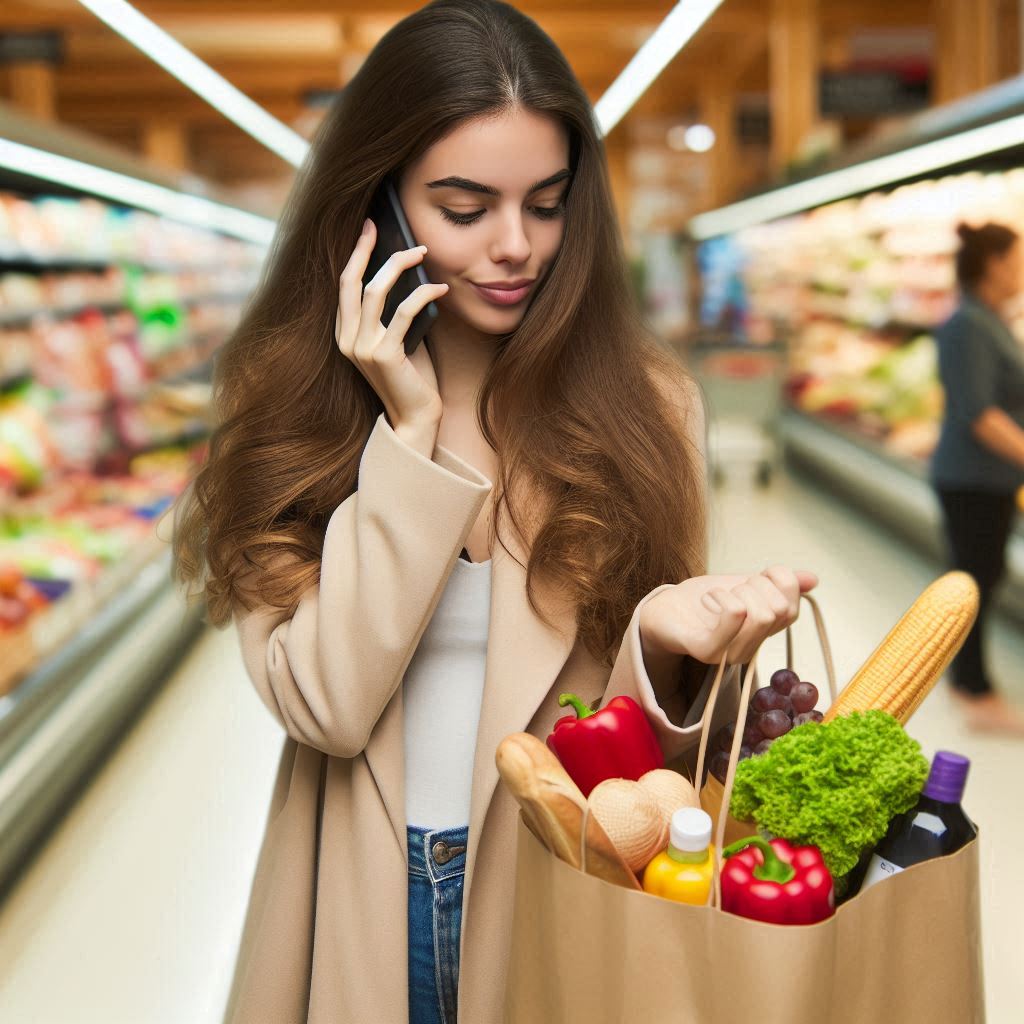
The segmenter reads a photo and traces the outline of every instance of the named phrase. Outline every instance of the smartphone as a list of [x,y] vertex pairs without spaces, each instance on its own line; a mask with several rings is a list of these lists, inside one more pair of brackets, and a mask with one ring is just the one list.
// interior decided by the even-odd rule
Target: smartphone
[[[363,287],[367,285],[386,261],[396,252],[415,248],[418,244],[413,237],[392,180],[386,178],[372,199],[368,215],[373,220],[377,233],[376,242],[363,279]],[[417,287],[430,283],[421,263],[405,269],[387,295],[380,321],[385,327],[389,326],[397,308]],[[435,302],[431,300],[415,317],[405,334],[404,343],[406,354],[411,356],[439,315]]]

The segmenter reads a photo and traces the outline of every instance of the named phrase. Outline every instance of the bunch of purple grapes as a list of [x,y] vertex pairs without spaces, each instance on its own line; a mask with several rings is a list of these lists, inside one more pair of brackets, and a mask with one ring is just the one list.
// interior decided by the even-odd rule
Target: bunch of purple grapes
[[[796,673],[788,669],[780,669],[772,675],[769,686],[762,687],[752,694],[747,712],[740,753],[740,760],[766,752],[775,740],[797,726],[810,722],[822,722],[823,714],[815,709],[820,693],[813,683],[801,681]],[[721,727],[714,739],[715,752],[710,762],[709,771],[724,784],[728,772],[729,756],[737,726],[735,721]]]

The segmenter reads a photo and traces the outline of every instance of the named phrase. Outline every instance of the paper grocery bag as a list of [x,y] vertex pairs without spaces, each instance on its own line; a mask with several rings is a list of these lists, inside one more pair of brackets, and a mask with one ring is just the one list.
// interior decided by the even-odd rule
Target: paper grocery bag
[[[708,906],[686,905],[606,882],[555,857],[529,830],[519,815],[514,912],[504,1014],[505,1024],[804,1024],[982,1024],[984,1017],[977,838],[955,854],[922,863],[872,886],[839,907],[834,917],[810,926],[773,926],[720,911],[718,878]],[[716,798],[718,812],[729,803],[741,737],[735,737],[725,786],[710,776],[701,796],[706,808]],[[738,718],[744,720],[755,673],[756,654],[741,688]],[[818,608],[807,594],[803,597],[814,607],[834,698],[834,673]],[[709,724],[727,660],[723,656],[703,720]],[[746,836],[751,831],[719,814],[716,831],[716,847],[734,825]],[[704,764],[708,726],[702,734],[698,765]]]
[[[717,822],[722,809],[724,790],[723,784],[713,775],[709,773],[706,781],[700,792],[700,799],[701,807],[708,813],[712,820]],[[724,835],[724,843],[728,845],[735,841],[757,834],[757,828],[753,823],[740,820],[728,814],[726,820],[726,825]]]
[[519,820],[515,904],[504,1020],[510,1024],[824,1024],[980,1024],[984,1019],[977,839],[951,856],[922,863],[873,886],[839,907],[834,917],[813,926],[777,926],[752,921],[709,907],[689,906],[616,886],[582,872],[553,856]]

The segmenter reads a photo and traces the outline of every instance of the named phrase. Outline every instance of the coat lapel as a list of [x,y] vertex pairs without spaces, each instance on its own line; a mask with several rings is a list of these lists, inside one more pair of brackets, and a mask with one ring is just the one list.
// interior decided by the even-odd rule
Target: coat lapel
[[512,555],[496,541],[492,549],[491,600],[484,691],[474,760],[464,901],[468,904],[483,825],[500,777],[494,757],[499,744],[509,733],[525,731],[569,657],[578,634],[574,608],[542,583],[536,590],[539,605],[556,628],[549,627],[531,608],[526,591],[526,569],[528,553],[511,526],[501,534]]
[[[495,760],[496,747],[508,733],[525,731],[572,651],[577,631],[574,609],[543,584],[536,588],[541,607],[557,628],[551,629],[533,612],[526,593],[526,567],[528,552],[501,506],[508,524],[499,531],[512,555],[495,539],[491,547],[491,595],[484,689],[475,751],[469,829],[466,888],[468,893],[479,835],[499,778]],[[404,857],[407,857],[405,790],[403,692],[400,686],[370,737],[365,754]]]
[[403,705],[403,687],[399,686],[371,734],[365,750],[365,756],[390,820],[404,860],[408,860],[406,811],[405,806],[405,771]]

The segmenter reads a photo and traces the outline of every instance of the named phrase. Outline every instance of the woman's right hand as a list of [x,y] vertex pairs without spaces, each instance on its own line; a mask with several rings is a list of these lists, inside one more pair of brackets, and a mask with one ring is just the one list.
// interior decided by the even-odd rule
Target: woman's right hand
[[404,337],[415,316],[431,301],[445,294],[449,286],[435,283],[419,286],[400,304],[386,330],[380,321],[386,298],[403,271],[421,261],[426,251],[424,246],[392,254],[363,290],[362,282],[376,239],[376,226],[369,219],[341,275],[339,304],[336,322],[336,340],[343,355],[355,364],[383,402],[392,430],[411,429],[440,424],[442,405],[436,375],[426,345],[421,343],[410,358],[405,352]]

